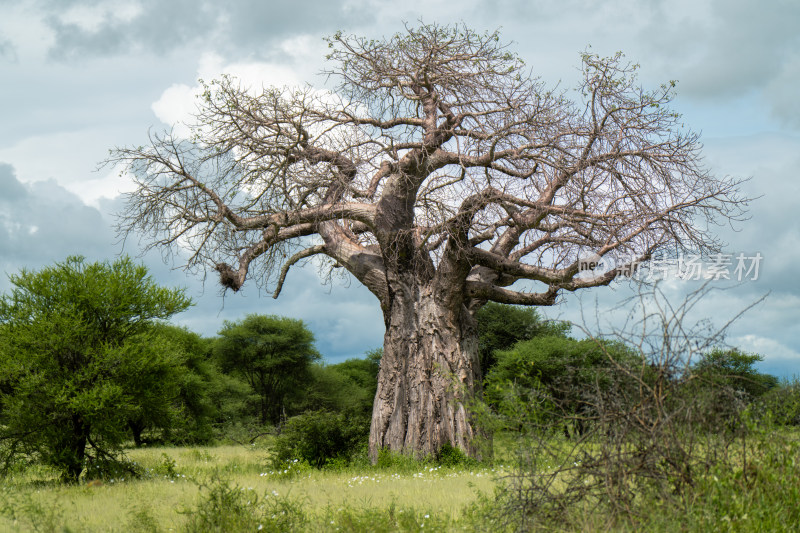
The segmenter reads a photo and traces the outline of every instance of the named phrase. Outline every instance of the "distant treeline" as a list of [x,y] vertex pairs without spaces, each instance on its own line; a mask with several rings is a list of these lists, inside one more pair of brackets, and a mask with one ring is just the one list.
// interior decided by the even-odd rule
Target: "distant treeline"
[[[134,467],[123,460],[121,451],[129,445],[229,442],[251,443],[267,433],[279,433],[277,460],[302,459],[319,466],[330,460],[343,461],[365,450],[381,357],[381,348],[336,364],[325,363],[315,346],[313,334],[302,321],[280,316],[249,315],[238,321],[223,323],[217,336],[208,339],[166,321],[192,304],[182,291],[157,286],[144,268],[128,259],[90,264],[78,256],[37,272],[25,271],[10,277],[14,289],[0,298],[0,468],[6,473],[28,462],[44,462],[62,471],[64,479],[74,481],[84,474],[101,476]],[[568,323],[545,320],[536,309],[489,303],[476,313],[485,405],[491,412],[505,413],[522,399],[529,405],[540,405],[541,416],[564,416],[564,433],[579,436],[593,420],[585,390],[602,390],[615,374],[638,368],[641,382],[647,385],[649,361],[632,347],[619,342],[572,338]],[[776,411],[787,425],[800,422],[795,389],[754,368],[761,356],[719,347],[668,378],[695,394],[723,387],[745,403],[769,401],[782,407]]]

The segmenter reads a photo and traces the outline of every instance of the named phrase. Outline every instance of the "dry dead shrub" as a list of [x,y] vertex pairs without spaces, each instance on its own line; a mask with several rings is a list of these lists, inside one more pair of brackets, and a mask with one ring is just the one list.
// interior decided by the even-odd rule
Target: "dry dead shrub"
[[[591,386],[582,383],[583,390],[542,388],[521,390],[511,386],[501,407],[495,415],[494,423],[515,434],[515,458],[512,470],[503,478],[493,513],[494,522],[508,529],[523,531],[552,528],[554,524],[566,529],[582,527],[571,519],[589,514],[571,512],[581,508],[612,522],[623,515],[628,522],[652,512],[652,503],[681,505],[682,499],[712,468],[741,466],[747,461],[748,401],[739,391],[724,381],[704,380],[693,372],[693,364],[701,355],[721,345],[730,322],[716,330],[708,320],[688,327],[688,314],[712,290],[707,284],[694,291],[679,306],[672,306],[657,285],[642,291],[632,301],[627,323],[611,335],[595,339],[610,363],[598,368]],[[571,433],[564,428],[582,428]]]

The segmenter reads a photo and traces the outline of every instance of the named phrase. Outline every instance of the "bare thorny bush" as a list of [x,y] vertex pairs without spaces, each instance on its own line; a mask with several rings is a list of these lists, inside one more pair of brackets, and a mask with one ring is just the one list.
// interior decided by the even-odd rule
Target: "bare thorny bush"
[[722,382],[706,380],[691,368],[704,354],[722,345],[726,328],[742,313],[718,330],[708,320],[689,327],[687,316],[712,289],[706,284],[688,295],[680,305],[672,306],[658,285],[644,289],[626,305],[634,304],[625,324],[610,335],[592,338],[609,363],[596,370],[590,384],[565,377],[553,387],[530,390],[509,390],[499,424],[515,431],[515,465],[504,480],[495,519],[520,530],[534,529],[557,520],[566,525],[570,509],[603,507],[609,517],[622,516],[635,521],[643,501],[679,502],[711,468],[727,465],[742,469],[745,475],[748,457],[748,402],[736,388]]

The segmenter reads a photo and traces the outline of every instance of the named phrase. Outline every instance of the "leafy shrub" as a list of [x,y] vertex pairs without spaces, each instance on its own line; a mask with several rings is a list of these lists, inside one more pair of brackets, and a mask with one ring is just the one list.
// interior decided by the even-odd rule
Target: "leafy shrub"
[[312,468],[306,460],[294,459],[282,462],[273,462],[273,466],[276,466],[276,469],[266,473],[260,474],[263,476],[268,476],[271,478],[284,480],[296,478],[308,473]]
[[781,426],[800,426],[800,381],[794,380],[782,383],[773,388],[761,397],[757,405],[757,412],[775,424]]
[[397,472],[415,472],[419,470],[420,466],[425,466],[432,463],[432,457],[426,457],[420,460],[415,458],[411,455],[392,451],[387,448],[381,448],[378,453],[378,456],[375,467],[382,469],[388,469]]
[[439,464],[446,467],[467,466],[472,466],[476,464],[476,460],[468,456],[460,449],[448,443],[445,443],[438,452],[436,459]]
[[497,362],[496,352],[500,350],[509,350],[515,343],[543,336],[566,337],[570,330],[570,325],[566,322],[546,320],[536,308],[524,307],[489,302],[478,310],[475,316],[478,328],[480,367],[486,376]]
[[[620,369],[637,369],[642,366],[642,358],[621,343],[598,339],[576,340],[565,336],[549,335],[518,342],[512,348],[495,352],[496,364],[485,378],[485,395],[487,403],[499,413],[510,414],[515,408],[514,403],[518,400],[533,407],[526,414],[535,418],[539,427],[546,424],[556,431],[562,431],[569,435],[579,436],[587,430],[586,422],[594,418],[595,408],[587,393],[594,390],[602,391],[612,387],[613,377]],[[563,418],[564,424],[551,424]],[[519,414],[513,414],[510,419],[517,419]]]
[[177,470],[177,464],[174,458],[165,453],[162,453],[162,459],[161,463],[152,468],[151,473],[153,475],[163,477],[169,479],[175,479],[181,476]]
[[369,433],[369,419],[364,416],[349,416],[345,413],[335,413],[321,411],[306,413],[290,419],[281,433],[275,440],[272,450],[273,467],[278,468],[295,459],[307,461],[310,465],[319,468],[332,460],[348,459],[361,448]]
[[200,484],[201,494],[200,500],[194,508],[184,511],[190,518],[185,527],[186,533],[196,533],[246,531],[291,532],[301,530],[307,519],[300,502],[272,491],[261,496],[252,489],[245,489],[214,473],[209,481]]

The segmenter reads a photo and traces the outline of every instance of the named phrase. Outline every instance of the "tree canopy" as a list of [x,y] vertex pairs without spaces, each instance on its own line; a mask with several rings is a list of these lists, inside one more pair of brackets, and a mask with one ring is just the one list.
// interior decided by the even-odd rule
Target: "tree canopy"
[[154,332],[151,326],[187,308],[191,303],[182,290],[160,287],[149,277],[146,268],[125,258],[112,262],[87,263],[82,257],[71,257],[65,261],[37,271],[25,271],[9,277],[14,288],[0,298],[0,373],[4,376],[0,397],[2,416],[0,423],[0,458],[7,469],[19,457],[37,458],[61,470],[64,478],[71,481],[77,480],[89,460],[96,469],[118,464],[117,453],[129,434],[129,421],[147,412],[150,421],[168,423],[169,407],[178,393],[179,373],[183,360],[179,349]]
[[[600,284],[618,275],[579,275],[581,252],[621,258],[620,267],[646,259],[665,246],[712,248],[715,241],[695,221],[699,215],[710,219],[735,213],[738,181],[715,177],[701,166],[699,136],[681,128],[681,117],[669,109],[673,83],[649,92],[636,86],[635,68],[618,55],[607,59],[584,53],[577,103],[546,87],[494,33],[481,34],[465,28],[430,25],[412,29],[384,40],[371,40],[339,33],[329,39],[330,79],[338,83],[335,93],[306,88],[270,87],[257,94],[230,77],[212,81],[203,96],[192,143],[170,135],[153,137],[151,146],[117,150],[112,160],[127,163],[138,189],[128,195],[128,210],[121,221],[123,230],[143,230],[154,235],[153,245],[179,244],[194,251],[189,264],[217,268],[224,285],[238,290],[249,271],[257,281],[275,280],[278,293],[287,267],[313,254],[327,254],[380,297],[386,299],[384,255],[391,250],[441,278],[458,270],[458,283],[440,282],[468,296],[511,303],[545,304],[559,291]],[[538,296],[503,289],[519,278],[543,282],[550,290]],[[311,235],[319,235],[321,242],[289,257]]]
[[705,386],[728,387],[741,394],[747,402],[761,396],[778,385],[778,379],[774,376],[759,372],[755,365],[764,359],[761,355],[747,353],[735,348],[726,349],[718,348],[705,354],[692,365],[692,373],[694,378],[699,379]]
[[703,166],[699,136],[682,126],[680,116],[671,109],[674,82],[647,91],[638,85],[635,68],[619,54],[605,59],[585,52],[575,94],[555,90],[536,77],[496,32],[480,33],[463,26],[417,26],[380,40],[338,33],[328,39],[331,91],[309,87],[270,87],[255,91],[226,76],[206,85],[190,140],[169,133],[153,135],[148,146],[116,149],[108,162],[123,165],[135,182],[118,225],[121,232],[143,234],[150,246],[189,250],[187,266],[216,270],[224,287],[238,291],[249,277],[280,294],[290,267],[315,255],[331,268],[342,267],[377,297],[387,329],[371,434],[370,456],[376,461],[379,447],[434,454],[445,442],[469,450],[473,432],[462,403],[479,379],[473,313],[487,302],[552,306],[564,292],[609,284],[657,254],[675,250],[712,251],[720,249],[710,225],[736,218],[742,213],[738,179],[716,176]]
[[497,360],[495,352],[499,350],[507,350],[520,341],[528,340],[542,336],[566,336],[571,328],[570,323],[557,321],[549,321],[543,318],[536,308],[513,306],[489,302],[475,313],[477,324],[479,343],[480,366],[485,376],[490,372]]
[[518,342],[506,350],[500,350],[495,353],[497,362],[487,376],[485,382],[485,397],[488,404],[499,411],[513,411],[516,402],[523,400],[527,405],[524,409],[534,412],[537,418],[546,425],[556,420],[564,421],[572,419],[576,432],[584,431],[586,421],[591,418],[592,405],[598,392],[608,387],[613,375],[621,369],[625,372],[643,368],[644,357],[620,342],[596,339],[577,340],[561,334],[547,334]]
[[283,317],[252,314],[237,322],[225,322],[214,348],[215,354],[222,366],[223,371],[234,371],[241,374],[248,382],[258,397],[258,410],[261,423],[279,424],[283,415],[287,397],[309,379],[309,368],[311,363],[319,359],[320,355],[314,346],[314,336],[301,320]]

